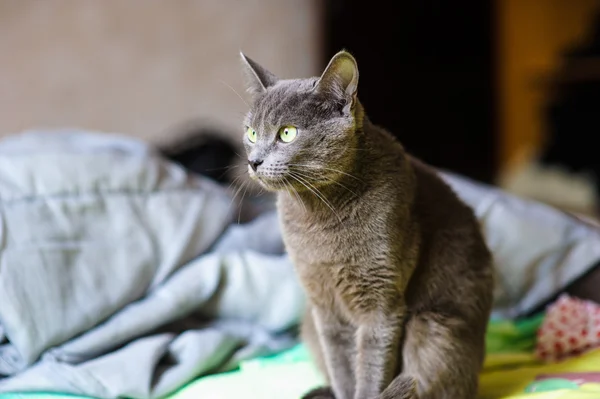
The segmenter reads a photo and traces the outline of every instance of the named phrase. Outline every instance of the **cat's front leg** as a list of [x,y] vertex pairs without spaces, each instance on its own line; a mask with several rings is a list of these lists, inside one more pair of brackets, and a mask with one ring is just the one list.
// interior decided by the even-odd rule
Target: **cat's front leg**
[[336,399],[353,399],[355,390],[354,368],[356,353],[356,344],[355,340],[356,328],[332,312],[315,306],[312,311],[313,320],[319,339],[325,363],[332,389]]
[[403,317],[398,315],[392,316],[381,314],[367,316],[365,321],[357,329],[356,390],[354,399],[367,399],[376,398],[388,385],[394,377],[398,363],[399,346],[402,334],[402,327]]

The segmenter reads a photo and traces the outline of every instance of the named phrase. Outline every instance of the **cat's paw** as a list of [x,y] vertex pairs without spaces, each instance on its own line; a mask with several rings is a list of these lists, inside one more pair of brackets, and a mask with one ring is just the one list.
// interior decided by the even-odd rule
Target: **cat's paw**
[[311,390],[302,397],[302,399],[335,399],[335,396],[331,388],[332,387],[322,387]]

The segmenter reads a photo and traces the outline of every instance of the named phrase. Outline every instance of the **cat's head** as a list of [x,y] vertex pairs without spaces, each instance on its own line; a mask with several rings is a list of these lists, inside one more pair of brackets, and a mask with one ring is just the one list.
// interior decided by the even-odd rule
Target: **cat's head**
[[358,69],[354,57],[344,50],[334,56],[320,77],[301,79],[281,79],[241,53],[244,68],[248,79],[248,88],[253,100],[249,111],[245,118],[243,140],[248,159],[248,173],[268,190],[286,190],[291,186],[298,190],[305,190],[310,186],[320,186],[334,183],[345,174],[354,159],[357,144],[356,129],[362,123],[361,110],[357,99]]

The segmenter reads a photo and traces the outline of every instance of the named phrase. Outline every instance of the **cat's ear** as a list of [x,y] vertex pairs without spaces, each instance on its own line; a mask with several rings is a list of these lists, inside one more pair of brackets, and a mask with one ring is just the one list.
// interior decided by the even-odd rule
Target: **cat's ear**
[[357,94],[359,73],[357,63],[354,57],[346,51],[341,51],[333,56],[325,70],[316,84],[316,90],[321,91],[334,98],[335,101],[344,101],[344,112],[349,112],[353,108],[357,101]]
[[269,87],[273,85],[278,81],[277,77],[241,52],[240,51],[244,72],[248,80],[247,85],[248,90],[252,95],[264,92]]

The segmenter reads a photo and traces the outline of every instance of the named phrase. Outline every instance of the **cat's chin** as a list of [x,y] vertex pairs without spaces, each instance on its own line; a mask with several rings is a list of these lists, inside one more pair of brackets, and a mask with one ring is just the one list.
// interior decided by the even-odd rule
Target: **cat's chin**
[[261,187],[270,192],[276,192],[285,191],[287,188],[287,186],[284,179],[267,178],[261,177],[251,176],[254,181],[258,183]]
[[261,183],[260,182],[260,186],[267,191],[270,192],[276,193],[277,192],[283,192],[287,191],[285,187],[279,186],[276,187],[272,185]]

